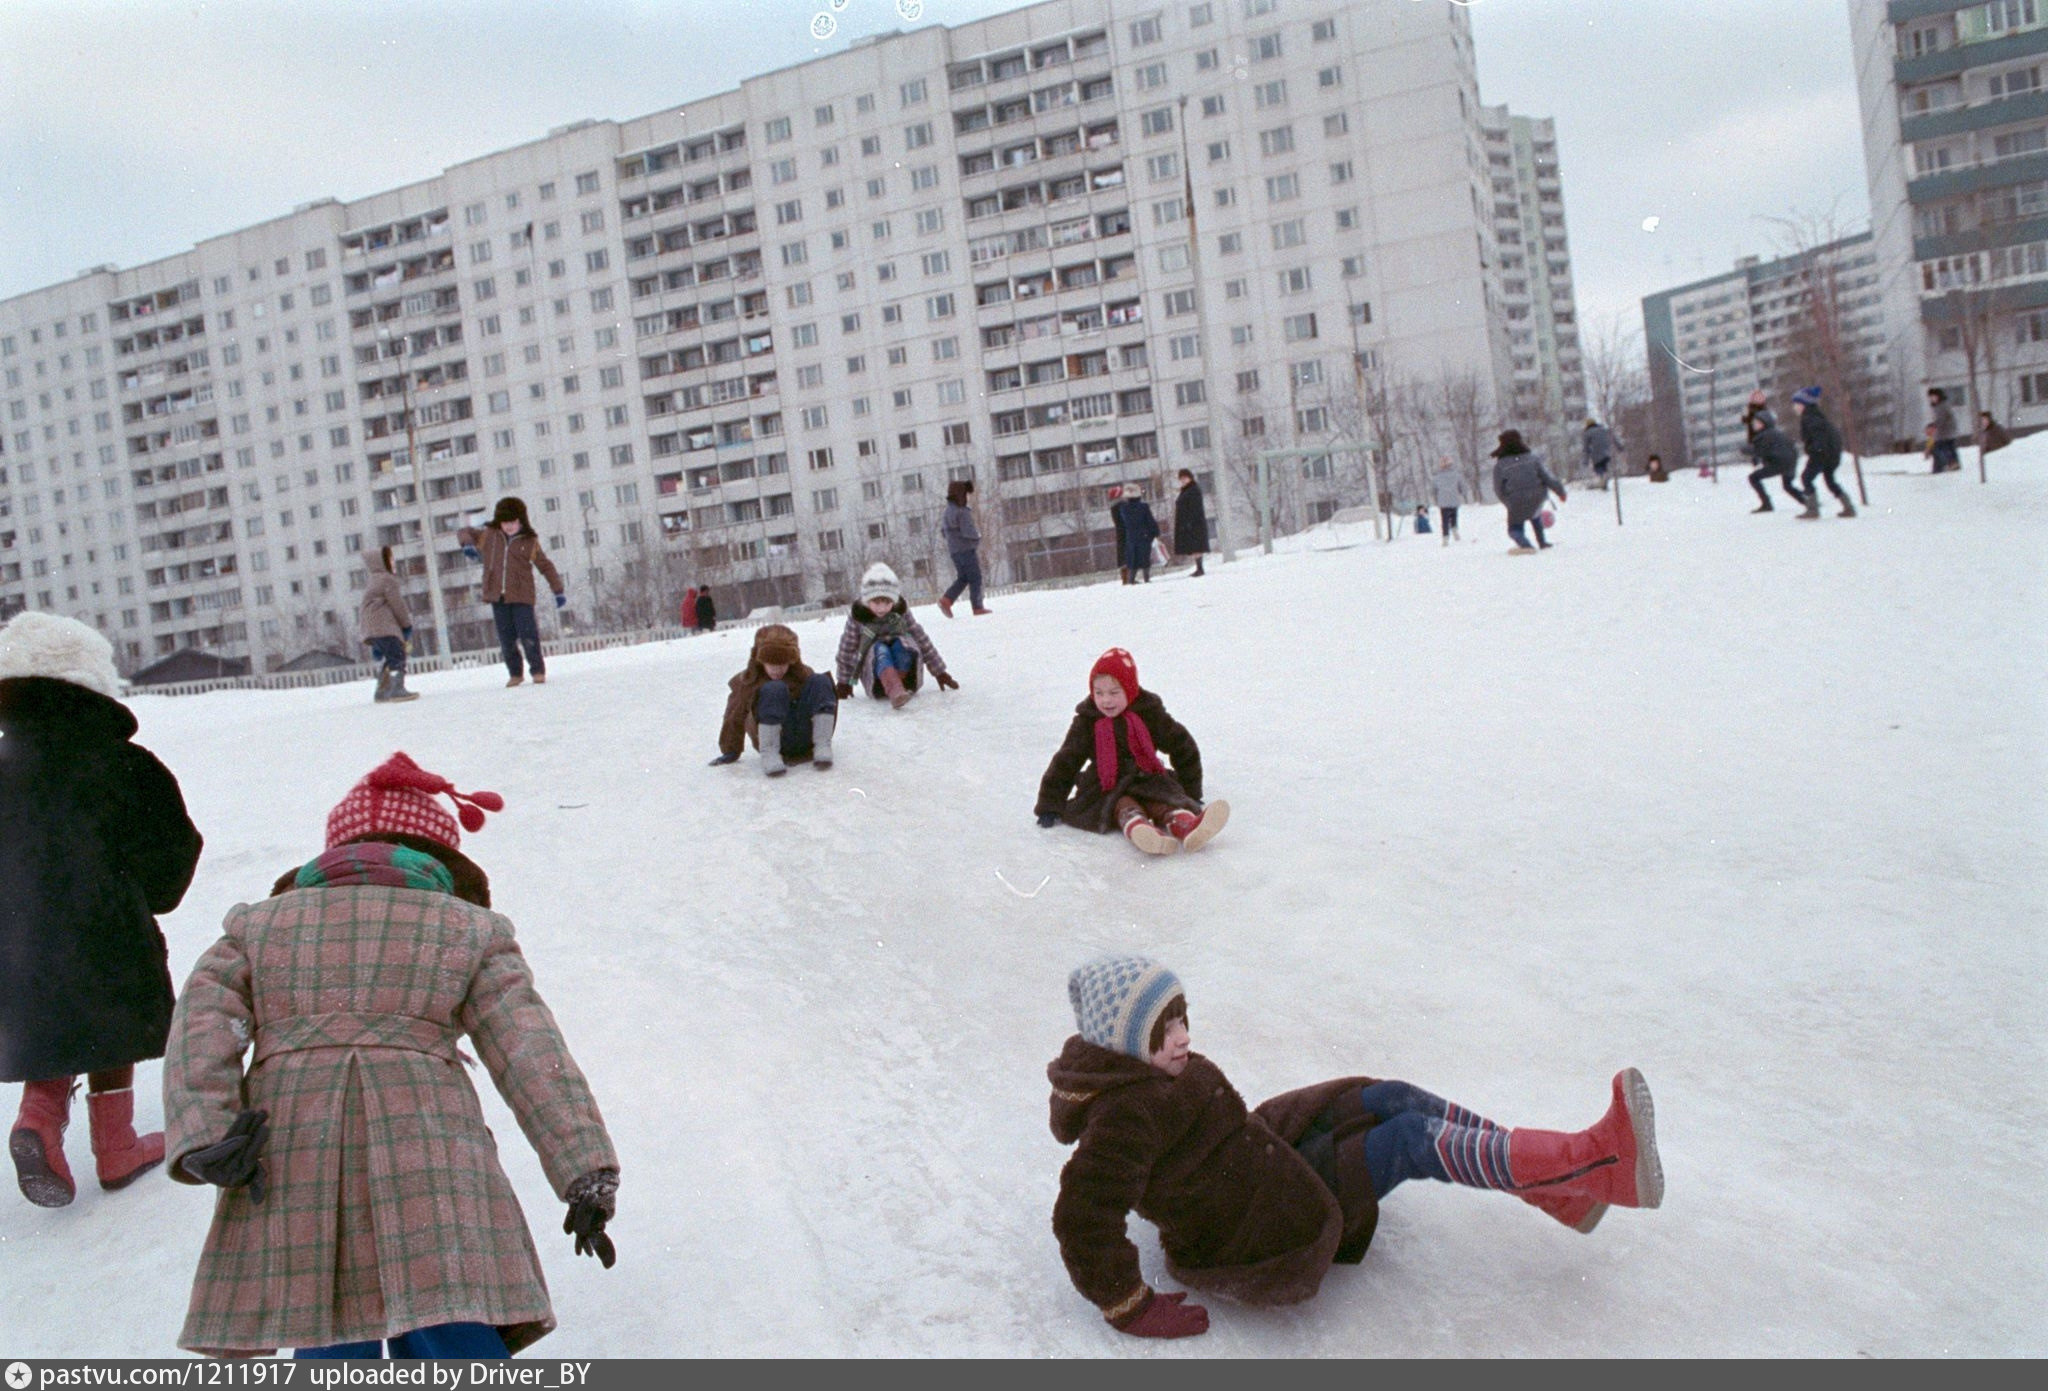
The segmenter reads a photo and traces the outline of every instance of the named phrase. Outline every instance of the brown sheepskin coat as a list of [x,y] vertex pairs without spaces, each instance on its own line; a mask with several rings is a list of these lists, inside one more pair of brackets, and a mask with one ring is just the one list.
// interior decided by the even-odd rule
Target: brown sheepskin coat
[[1300,1302],[1314,1295],[1348,1231],[1360,1256],[1377,1211],[1369,1184],[1356,1188],[1349,1211],[1294,1146],[1344,1093],[1371,1085],[1370,1077],[1343,1078],[1277,1096],[1250,1113],[1218,1067],[1197,1053],[1177,1079],[1135,1058],[1087,1042],[1076,1034],[1048,1069],[1054,1138],[1077,1147],[1062,1173],[1052,1221],[1064,1262],[1078,1291],[1119,1322],[1142,1310],[1147,1288],[1125,1222],[1133,1210],[1158,1228],[1171,1275],[1189,1286],[1262,1306]]
[[525,1218],[504,1171],[457,1041],[466,1034],[537,1155],[557,1197],[582,1175],[619,1164],[595,1101],[532,977],[507,919],[450,894],[420,889],[360,885],[292,890],[228,913],[221,938],[200,958],[177,1003],[163,1073],[168,1173],[188,1184],[178,1159],[223,1137],[241,1108],[268,1110],[267,1193],[259,1205],[246,1189],[218,1191],[179,1346],[226,1357],[374,1339],[453,1321],[494,1325],[515,1353],[555,1327],[550,1299]]
[[[757,629],[747,666],[729,680],[729,695],[719,734],[720,753],[737,758],[750,742],[758,751],[759,737],[755,707],[760,690],[769,680],[759,653],[764,643],[781,638],[794,648],[797,642],[796,634],[785,625],[769,624]],[[794,703],[814,672],[799,659],[791,664],[783,679]],[[800,755],[794,761],[807,762],[809,755]]]
[[538,569],[555,595],[565,592],[560,573],[543,551],[539,535],[528,527],[508,538],[501,527],[494,525],[483,528],[462,527],[457,533],[460,544],[477,547],[482,561],[481,598],[487,603],[536,604],[538,594],[533,571]]

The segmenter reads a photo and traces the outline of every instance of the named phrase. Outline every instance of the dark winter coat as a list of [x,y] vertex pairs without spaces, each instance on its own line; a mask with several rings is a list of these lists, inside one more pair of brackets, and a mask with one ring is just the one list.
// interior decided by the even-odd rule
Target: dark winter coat
[[1190,482],[1181,488],[1175,502],[1174,551],[1181,555],[1201,555],[1209,551],[1209,537],[1204,496],[1198,484]]
[[1613,441],[1611,433],[1605,426],[1595,423],[1585,427],[1582,441],[1585,463],[1590,467],[1610,460],[1613,452]]
[[942,522],[942,536],[950,555],[973,552],[978,548],[981,536],[971,510],[962,501],[948,501]]
[[1120,564],[1135,569],[1149,565],[1151,543],[1161,535],[1157,520],[1148,503],[1141,497],[1131,494],[1120,501],[1115,511],[1121,518],[1118,529],[1120,549]]
[[1810,465],[1821,471],[1830,471],[1839,465],[1843,444],[1838,430],[1817,405],[1802,406],[1800,425],[1801,440]]
[[695,607],[696,627],[703,632],[715,629],[717,620],[715,606],[710,593],[706,591],[698,595]]
[[131,742],[137,720],[121,703],[72,682],[40,677],[0,679],[0,941],[0,1083],[39,1080],[112,1069],[163,1055],[174,1002],[165,942],[154,916],[176,908],[193,877],[203,840],[186,813],[177,781],[152,754]]
[[528,525],[509,538],[499,525],[485,528],[462,528],[457,532],[460,543],[478,549],[483,563],[482,598],[486,603],[536,604],[537,594],[533,571],[537,568],[546,579],[552,592],[558,595],[565,591],[561,575],[542,549],[539,536]]
[[1981,425],[1979,443],[1983,453],[1994,452],[2007,446],[2012,442],[2012,435],[2008,429],[1992,419],[1986,418]]
[[364,641],[379,638],[401,638],[412,625],[412,619],[403,597],[401,583],[396,575],[384,567],[382,553],[370,552],[365,560],[368,578],[359,609],[361,636]]
[[1762,425],[1749,441],[1749,449],[1755,459],[1765,467],[1780,470],[1789,476],[1798,464],[1798,448],[1772,418]]
[[1171,1275],[1189,1286],[1259,1305],[1297,1303],[1314,1295],[1347,1232],[1353,1234],[1346,1257],[1356,1260],[1369,1242],[1378,1207],[1369,1182],[1346,1184],[1351,1201],[1345,1206],[1294,1146],[1343,1095],[1372,1084],[1366,1077],[1340,1079],[1273,1098],[1251,1113],[1214,1063],[1194,1053],[1179,1078],[1076,1036],[1049,1067],[1051,1129],[1057,1141],[1077,1147],[1063,1170],[1052,1223],[1069,1276],[1082,1295],[1114,1316],[1141,1309],[1146,1285],[1125,1223],[1133,1210],[1157,1227]]
[[1157,694],[1142,689],[1128,708],[1146,727],[1161,758],[1170,765],[1170,770],[1152,774],[1136,767],[1120,715],[1114,724],[1119,771],[1111,791],[1104,793],[1095,764],[1095,725],[1102,717],[1091,698],[1079,703],[1067,734],[1041,779],[1034,815],[1057,815],[1074,828],[1102,832],[1116,829],[1114,806],[1121,796],[1196,810],[1200,809],[1203,778],[1199,749],[1189,732],[1169,714]]
[[1929,429],[1935,441],[1953,441],[1959,433],[1953,408],[1944,401],[1931,407],[1932,417]]
[[[786,639],[793,648],[797,640],[793,631],[784,625],[770,624],[756,630],[754,644],[746,667],[729,680],[729,695],[719,734],[720,754],[737,758],[749,742],[758,750],[760,746],[756,707],[759,691],[769,680],[760,656],[762,642],[772,637]],[[814,671],[799,659],[790,665],[783,679],[794,705]]]
[[1508,510],[1509,526],[1525,522],[1539,511],[1547,494],[1553,492],[1561,499],[1566,496],[1564,485],[1550,471],[1539,453],[1526,452],[1498,457],[1494,472],[1494,484],[1497,495]]

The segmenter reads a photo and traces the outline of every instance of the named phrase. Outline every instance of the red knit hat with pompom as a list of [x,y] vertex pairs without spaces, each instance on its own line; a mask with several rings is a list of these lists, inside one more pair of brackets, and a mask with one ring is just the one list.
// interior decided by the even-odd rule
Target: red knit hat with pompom
[[461,840],[455,817],[433,800],[437,794],[445,794],[455,802],[462,828],[474,832],[484,827],[485,813],[503,810],[503,798],[494,792],[459,793],[446,778],[424,771],[404,752],[397,752],[358,782],[326,818],[326,849],[377,834],[402,834],[424,838],[456,850]]
[[1138,675],[1134,658],[1127,650],[1119,647],[1110,649],[1101,655],[1090,669],[1089,684],[1091,692],[1096,677],[1107,674],[1116,680],[1125,693],[1127,701],[1136,701],[1140,690]]

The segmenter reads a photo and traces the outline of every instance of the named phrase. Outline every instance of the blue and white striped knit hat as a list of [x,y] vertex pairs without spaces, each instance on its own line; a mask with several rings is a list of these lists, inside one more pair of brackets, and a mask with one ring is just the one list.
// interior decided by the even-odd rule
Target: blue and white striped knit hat
[[1181,982],[1169,968],[1143,957],[1130,955],[1106,955],[1087,963],[1071,972],[1067,988],[1079,1031],[1085,1041],[1143,1060],[1149,1060],[1152,1027],[1173,999],[1184,994]]

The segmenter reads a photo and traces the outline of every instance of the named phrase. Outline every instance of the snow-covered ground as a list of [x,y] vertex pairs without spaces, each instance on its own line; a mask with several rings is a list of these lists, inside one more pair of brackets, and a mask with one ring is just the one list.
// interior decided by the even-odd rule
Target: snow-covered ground
[[[1546,556],[1509,557],[1497,507],[1471,509],[1464,544],[1327,529],[1192,580],[1003,596],[988,619],[922,617],[963,684],[896,712],[861,698],[843,712],[836,769],[763,780],[756,759],[708,769],[726,686],[752,637],[745,631],[554,661],[543,689],[475,671],[419,678],[420,702],[373,709],[367,688],[136,699],[143,740],[177,772],[208,847],[189,898],[165,924],[180,979],[229,909],[317,850],[326,809],[393,748],[509,804],[463,846],[484,866],[605,1109],[624,1160],[614,1271],[574,1257],[541,1172],[494,1093],[485,1099],[542,1250],[562,1326],[539,1355],[2048,1354],[2048,969],[2047,699],[2048,435],[1993,456],[1990,487],[1901,458],[1870,462],[1871,506],[1854,522],[1753,515],[1739,474],[1625,485],[1626,526],[1602,493],[1573,493]],[[1504,1196],[1415,1183],[1389,1197],[1368,1262],[1334,1272],[1312,1304],[1275,1312],[1212,1304],[1207,1338],[1168,1346],[1119,1336],[1069,1287],[1048,1225],[1064,1151],[1048,1135],[1045,1065],[1072,1029],[1063,982],[1072,965],[1111,947],[1161,956],[1188,984],[1195,1041],[1250,1099],[1348,1071],[1408,1078],[1508,1123],[1577,1128],[1602,1112],[1611,1071],[1635,1063],[1655,1089],[1669,1198],[1581,1237]],[[109,1196],[87,1182],[72,1208],[47,1212],[0,1193],[0,1350],[10,1357],[171,1352],[212,1199],[161,1179]],[[1117,839],[1033,826],[1033,792],[1099,650],[1118,643],[1196,736],[1230,828],[1200,856],[1147,861]],[[808,660],[829,663],[839,619],[799,626]],[[1165,1281],[1149,1226],[1132,1219],[1150,1276]],[[160,1114],[151,1064],[140,1110]],[[90,1172],[82,1119],[69,1153]]]

